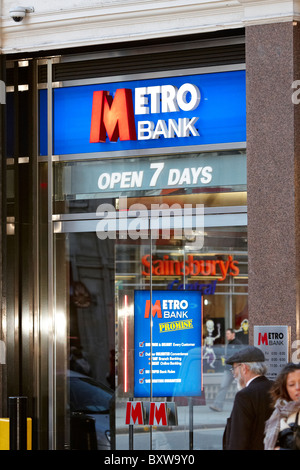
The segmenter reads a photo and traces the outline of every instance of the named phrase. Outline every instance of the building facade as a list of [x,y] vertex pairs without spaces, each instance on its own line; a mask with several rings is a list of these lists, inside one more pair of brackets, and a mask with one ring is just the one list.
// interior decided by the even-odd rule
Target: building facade
[[[231,327],[242,344],[255,344],[258,327],[287,328],[285,360],[299,361],[299,162],[298,135],[300,71],[299,66],[299,2],[237,0],[188,2],[135,1],[65,2],[63,9],[55,0],[50,6],[38,0],[19,22],[10,1],[1,2],[1,82],[6,91],[1,93],[1,209],[2,213],[1,252],[1,416],[8,416],[7,401],[10,396],[28,396],[28,412],[33,424],[33,449],[186,449],[220,448],[223,427],[236,391],[231,382],[221,414],[210,410],[224,377],[227,348],[226,331]],[[280,367],[280,357],[276,354],[275,369]],[[213,425],[218,432],[208,432]]]

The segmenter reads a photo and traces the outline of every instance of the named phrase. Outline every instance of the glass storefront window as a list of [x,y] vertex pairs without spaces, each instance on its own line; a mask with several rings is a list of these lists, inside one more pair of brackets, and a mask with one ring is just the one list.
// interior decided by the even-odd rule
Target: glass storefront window
[[[248,276],[246,202],[246,155],[242,151],[213,153],[64,162],[54,163],[54,230],[56,254],[56,303],[65,305],[68,320],[67,334],[68,338],[67,365],[69,376],[65,415],[67,424],[66,433],[70,448],[78,448],[78,433],[82,434],[81,447],[90,434],[98,436],[92,441],[94,447],[124,449],[221,449],[221,437],[235,391],[233,382],[228,389],[222,413],[216,413],[210,408],[219,390],[225,368],[226,329],[233,328],[242,342],[247,343],[247,282]],[[150,294],[169,292],[179,301],[182,292],[199,294],[200,330],[193,344],[199,345],[194,370],[201,383],[201,391],[182,395],[172,392],[162,396],[154,396],[157,382],[163,381],[171,383],[183,364],[184,355],[192,359],[190,348],[180,356],[175,344],[160,349],[160,356],[165,358],[164,367],[159,367],[152,334],[152,323],[158,318],[149,314],[150,342],[150,363],[137,371],[137,316],[136,291]],[[170,340],[161,341],[167,345],[172,343],[172,329],[184,325],[177,323],[188,318],[183,302],[180,310],[171,302],[168,317],[164,319]],[[126,424],[127,403],[140,401],[147,412],[143,425]],[[164,404],[171,419],[168,423],[149,425],[150,401]],[[151,395],[137,396],[137,381],[150,383]],[[184,378],[186,390],[193,390],[193,376],[189,370]],[[172,362],[171,353],[177,359]]]

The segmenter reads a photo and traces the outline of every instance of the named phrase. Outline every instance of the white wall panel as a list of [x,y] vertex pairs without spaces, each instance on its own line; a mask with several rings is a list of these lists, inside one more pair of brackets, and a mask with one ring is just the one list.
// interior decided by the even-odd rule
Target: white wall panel
[[[43,0],[30,0],[24,3],[13,0],[3,0],[1,4],[1,42],[2,52],[11,53],[26,51],[47,50],[64,47],[71,47],[174,36],[226,29],[238,28],[250,24],[278,21],[289,21],[298,16],[300,0],[264,0],[260,1],[250,0],[105,0],[96,1],[92,0],[54,0],[50,2]],[[25,19],[19,23],[14,22],[9,15],[9,9],[17,4],[23,6],[33,6],[35,11],[26,15]]]

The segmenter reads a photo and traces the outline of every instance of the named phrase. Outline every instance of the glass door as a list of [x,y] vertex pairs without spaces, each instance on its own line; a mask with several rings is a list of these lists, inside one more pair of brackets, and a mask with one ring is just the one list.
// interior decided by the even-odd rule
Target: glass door
[[[238,332],[247,318],[247,259],[245,227],[206,227],[203,240],[186,233],[183,239],[174,239],[174,220],[170,220],[170,234],[164,226],[164,238],[151,235],[150,229],[145,231],[144,238],[120,238],[120,233],[107,232],[112,238],[99,239],[97,229],[100,220],[63,220],[56,225],[59,232],[55,234],[56,262],[56,316],[60,319],[59,306],[67,315],[67,361],[65,387],[65,431],[69,448],[161,449],[220,448],[222,428],[216,433],[210,433],[209,428],[214,417],[207,414],[209,405],[212,401],[220,384],[224,368],[226,328],[234,324]],[[138,222],[134,217],[125,221],[129,230],[136,224],[150,223],[151,212]],[[140,414],[134,409],[141,402],[143,420],[139,422]],[[158,417],[149,422],[151,405]],[[231,391],[225,409],[229,409],[234,391]],[[195,415],[199,421],[195,428]],[[161,221],[167,216],[162,213]]]
[[[224,373],[228,329],[232,328],[242,343],[248,340],[247,288],[247,236],[246,187],[240,177],[224,186],[206,186],[208,179],[201,172],[209,158],[222,165],[223,172],[231,172],[233,160],[238,168],[244,167],[245,153],[221,153],[194,155],[183,163],[183,157],[137,158],[113,160],[63,162],[54,164],[54,301],[56,321],[56,399],[57,421],[64,433],[65,447],[72,449],[220,449],[223,430],[235,391],[234,384],[230,384],[225,396],[223,413],[217,415],[210,409],[220,389]],[[179,168],[182,180],[171,189],[166,182],[174,181]],[[188,179],[186,167],[192,164],[194,179]],[[167,169],[168,176],[158,180],[163,168]],[[127,189],[121,191],[121,182]]]
[[[116,408],[116,444],[118,449],[151,449],[162,450],[221,449],[224,426],[231,407],[236,385],[231,383],[224,401],[222,413],[217,417],[210,408],[218,393],[225,370],[226,331],[234,325],[236,336],[247,343],[247,331],[242,330],[242,324],[247,321],[247,259],[245,227],[205,227],[203,239],[187,236],[179,241],[171,230],[170,238],[116,242],[116,357],[117,369]],[[217,429],[212,430],[214,421]],[[151,418],[151,406],[154,414]]]
[[95,232],[72,232],[55,235],[56,259],[56,318],[64,318],[67,311],[67,324],[61,330],[65,334],[66,364],[57,364],[57,370],[65,368],[62,372],[65,395],[61,389],[59,400],[63,398],[65,439],[68,448],[75,449],[92,450],[96,449],[107,450],[112,446],[114,419],[115,367],[115,342],[114,338],[115,320],[114,268],[115,264],[114,243],[110,241],[99,241]]

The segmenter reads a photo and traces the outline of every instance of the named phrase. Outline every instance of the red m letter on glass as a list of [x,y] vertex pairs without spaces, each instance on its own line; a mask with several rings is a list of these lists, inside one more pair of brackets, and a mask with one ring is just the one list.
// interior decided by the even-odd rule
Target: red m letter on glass
[[116,142],[119,137],[121,141],[128,140],[137,140],[136,135],[132,94],[131,89],[118,89],[115,94],[114,98],[110,95],[108,91],[95,91],[93,94],[93,100],[91,124],[90,135],[90,142],[93,143],[106,142],[106,133],[110,141]]
[[144,415],[143,406],[142,402],[134,402],[136,403],[131,402],[127,402],[126,411],[126,419],[125,424],[136,424],[136,420],[140,426],[141,425],[144,424]]
[[149,421],[149,425],[160,425],[160,421],[161,421],[161,425],[166,426],[167,424],[167,407],[166,403],[161,403],[159,404],[151,401],[150,406]]

